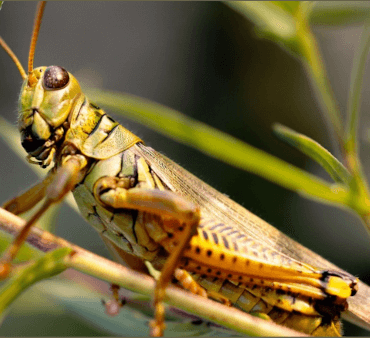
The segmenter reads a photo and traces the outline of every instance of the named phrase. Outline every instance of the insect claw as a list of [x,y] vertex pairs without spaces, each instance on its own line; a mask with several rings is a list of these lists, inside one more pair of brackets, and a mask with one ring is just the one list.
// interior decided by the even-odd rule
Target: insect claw
[[118,302],[114,299],[110,299],[110,300],[106,302],[107,301],[102,300],[102,302],[105,307],[105,313],[110,316],[113,317],[118,315],[120,311],[120,310],[125,303],[125,300],[123,299]]
[[33,160],[31,155],[27,155],[26,158],[27,162],[31,164],[37,164],[37,165],[41,162]]
[[105,311],[108,315],[113,317],[119,314],[121,308],[126,304],[126,300],[124,297],[120,297],[118,292],[120,287],[119,286],[115,284],[111,284],[110,290],[113,292],[113,298],[106,302],[103,298],[101,303],[105,306],[106,310],[107,311]]
[[159,337],[163,336],[163,331],[164,333],[165,327],[166,327],[164,323],[159,324],[156,320],[153,320],[149,322],[150,332],[150,336],[155,337]]

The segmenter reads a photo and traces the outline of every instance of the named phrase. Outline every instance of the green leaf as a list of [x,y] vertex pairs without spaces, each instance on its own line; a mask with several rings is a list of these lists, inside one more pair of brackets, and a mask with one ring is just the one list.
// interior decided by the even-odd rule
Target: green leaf
[[273,4],[282,8],[283,10],[288,12],[293,15],[297,10],[300,5],[300,1],[274,1]]
[[296,10],[297,2],[290,6],[285,2],[263,1],[225,1],[224,3],[238,12],[256,25],[255,30],[258,36],[271,40],[277,43],[289,52],[295,55],[299,54],[297,30],[295,19],[291,13]]
[[340,26],[361,23],[368,19],[370,15],[370,3],[366,1],[317,1],[309,17],[310,24],[315,25]]
[[60,248],[46,254],[31,265],[24,268],[7,281],[0,289],[0,314],[4,315],[4,312],[11,303],[24,291],[33,284],[43,279],[56,275],[68,268],[63,259],[73,251],[69,248]]
[[350,182],[352,178],[350,174],[344,166],[327,150],[314,140],[287,127],[283,126],[279,124],[274,124],[273,129],[277,136],[292,146],[296,148],[311,158],[323,167],[333,179],[336,182],[340,183],[344,183],[349,186]]

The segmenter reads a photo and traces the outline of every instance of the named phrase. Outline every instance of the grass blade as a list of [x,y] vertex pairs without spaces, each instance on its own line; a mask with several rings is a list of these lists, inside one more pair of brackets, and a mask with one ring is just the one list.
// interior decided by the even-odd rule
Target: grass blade
[[336,183],[343,183],[349,186],[350,182],[352,178],[350,174],[344,166],[327,150],[318,143],[312,139],[289,128],[279,124],[275,124],[273,128],[276,135],[284,141],[296,148],[306,155],[311,158],[323,167],[333,179]]

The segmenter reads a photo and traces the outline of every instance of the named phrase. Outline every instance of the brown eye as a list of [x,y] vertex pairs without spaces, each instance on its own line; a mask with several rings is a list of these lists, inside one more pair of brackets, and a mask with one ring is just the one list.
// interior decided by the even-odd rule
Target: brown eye
[[63,68],[58,66],[50,66],[45,70],[43,83],[45,89],[60,89],[64,87],[68,84],[69,80],[69,76],[67,71]]

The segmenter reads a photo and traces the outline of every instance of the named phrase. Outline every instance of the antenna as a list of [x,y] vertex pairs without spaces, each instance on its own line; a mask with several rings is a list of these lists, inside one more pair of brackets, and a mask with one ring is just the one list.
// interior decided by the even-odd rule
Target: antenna
[[42,1],[40,2],[39,2],[37,7],[33,30],[30,47],[29,53],[28,64],[28,81],[31,86],[37,82],[37,81],[33,73],[33,65],[35,50],[39,33],[40,28],[44,10],[46,3],[46,1]]
[[23,79],[27,79],[27,75],[18,58],[17,57],[6,43],[0,36],[0,44],[1,46],[7,53],[11,58],[17,67]]

